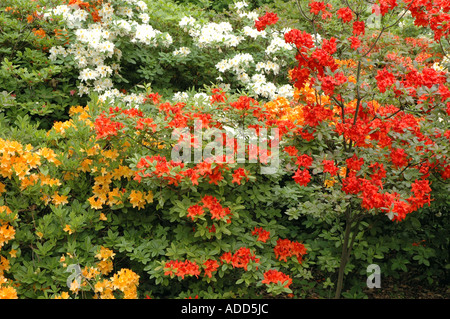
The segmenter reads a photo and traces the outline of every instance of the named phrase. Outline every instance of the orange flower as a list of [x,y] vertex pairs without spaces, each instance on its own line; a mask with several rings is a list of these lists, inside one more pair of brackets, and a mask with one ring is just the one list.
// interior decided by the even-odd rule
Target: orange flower
[[63,205],[68,203],[67,199],[68,197],[64,195],[60,195],[55,192],[53,196],[52,197],[52,201],[56,206]]
[[274,269],[272,269],[264,273],[264,280],[261,282],[269,285],[271,283],[279,284],[280,283],[282,284],[286,282],[286,284],[284,285],[287,289],[292,282],[292,279],[287,275],[281,272]]
[[69,235],[73,233],[73,230],[72,230],[70,225],[66,224],[64,229],[63,229],[64,231],[69,233]]

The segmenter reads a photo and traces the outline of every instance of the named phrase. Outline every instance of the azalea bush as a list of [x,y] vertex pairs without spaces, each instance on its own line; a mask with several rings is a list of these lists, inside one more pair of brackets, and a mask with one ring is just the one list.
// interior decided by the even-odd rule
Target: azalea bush
[[49,51],[53,46],[62,45],[68,40],[62,26],[53,21],[45,20],[42,13],[46,5],[53,5],[62,4],[64,1],[54,1],[46,3],[31,1],[23,1],[7,0],[0,3],[0,24],[1,28],[0,39],[1,48],[0,55],[0,113],[6,116],[12,124],[17,117],[30,116],[35,123],[39,123],[42,130],[51,128],[53,121],[60,119],[68,119],[67,112],[70,106],[82,103],[86,103],[86,99],[81,99],[75,94],[76,80],[72,64],[54,64],[49,57]]
[[[253,10],[245,1],[230,4],[233,13],[217,15],[209,11],[196,12],[190,5],[156,1],[153,8],[149,2],[132,0],[90,1],[71,0],[65,3],[49,3],[36,14],[43,23],[59,24],[65,35],[65,42],[52,42],[45,59],[57,71],[69,65],[64,81],[76,85],[77,101],[45,130],[26,112],[16,114],[11,93],[4,93],[4,104],[12,110],[0,119],[0,298],[233,298],[296,297],[363,297],[368,264],[379,264],[384,275],[396,278],[414,268],[430,284],[439,284],[448,269],[448,236],[449,122],[450,108],[446,48],[448,7],[429,1],[375,2],[291,2],[302,22],[300,30],[274,11]],[[429,29],[430,38],[401,37],[394,29],[407,13],[415,25]],[[175,9],[172,18],[160,13],[169,8]],[[17,100],[27,93],[15,88]]]

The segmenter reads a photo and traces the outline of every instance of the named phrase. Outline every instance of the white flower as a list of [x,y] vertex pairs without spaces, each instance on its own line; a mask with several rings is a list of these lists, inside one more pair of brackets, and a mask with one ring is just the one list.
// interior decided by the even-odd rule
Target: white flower
[[177,102],[181,102],[186,101],[189,97],[189,95],[185,92],[176,92],[173,97],[173,100]]
[[271,41],[268,47],[266,48],[265,52],[269,55],[271,55],[281,50],[293,50],[293,47],[287,43],[286,43],[284,39],[278,36],[274,36]]
[[228,60],[224,59],[224,60],[219,61],[216,65],[215,67],[219,70],[218,71],[223,73],[224,72],[230,68],[231,67],[229,63],[228,64]]
[[235,8],[239,10],[243,8],[248,6],[248,4],[244,1],[239,1],[241,2],[236,2],[234,5]]
[[278,95],[290,99],[288,98],[293,98],[294,94],[294,89],[291,85],[287,84],[286,85],[279,87],[277,90]]
[[189,16],[190,17],[185,16],[180,20],[179,25],[181,27],[194,26],[196,21],[193,17]]
[[112,55],[114,51],[114,44],[112,42],[108,41],[105,41],[100,44],[99,45],[99,51],[102,52],[107,52],[111,54]]
[[148,23],[150,19],[148,14],[146,13],[141,13],[139,16],[139,17],[143,23],[147,24]]
[[186,56],[191,52],[189,48],[187,47],[180,47],[180,48],[175,50],[174,52],[173,50],[173,55],[178,56]]
[[244,83],[248,83],[250,80],[250,78],[248,74],[244,72],[237,74],[237,79],[242,82]]
[[249,26],[245,26],[243,29],[243,31],[244,35],[248,36],[254,39],[255,39],[259,36],[260,36],[264,38],[266,37],[266,32],[265,30],[261,31],[258,31],[258,30],[254,28]]
[[97,71],[87,68],[85,68],[80,72],[79,79],[83,81],[93,80],[97,78],[99,75]]
[[104,65],[98,65],[95,71],[102,77],[106,77],[112,73],[112,68],[110,66]]
[[136,4],[139,8],[142,11],[148,10],[146,9],[148,8],[146,3],[143,1],[138,1]]
[[137,40],[140,42],[147,44],[155,44],[155,38],[158,31],[154,29],[153,28],[152,26],[143,24],[144,25],[137,25],[136,28],[136,32],[135,36],[133,40]]
[[84,94],[89,94],[89,88],[83,84],[81,82],[77,88],[78,88],[78,95],[81,96],[86,95]]

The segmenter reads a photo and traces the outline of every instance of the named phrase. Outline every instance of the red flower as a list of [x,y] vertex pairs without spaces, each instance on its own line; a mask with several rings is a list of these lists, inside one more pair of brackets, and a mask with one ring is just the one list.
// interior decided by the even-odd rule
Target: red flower
[[220,89],[216,88],[212,90],[213,95],[211,96],[210,100],[210,104],[213,104],[219,102],[223,102],[227,99],[225,95],[225,92],[222,92],[222,89]]
[[365,25],[364,21],[355,21],[353,24],[353,33],[355,36],[362,35],[360,34],[364,35],[365,33]]
[[388,12],[393,9],[397,6],[397,0],[379,0],[380,6],[380,11],[383,16]]
[[432,190],[430,186],[430,182],[427,180],[415,180],[415,182],[411,184],[412,190],[412,191],[414,195],[407,199],[408,201],[412,206],[413,210],[416,210],[424,206],[424,204],[430,204],[431,198],[430,199],[430,194]]
[[219,169],[219,167],[215,167],[213,171],[212,172],[207,174],[210,180],[209,181],[210,184],[213,184],[218,185],[218,181],[219,183],[223,178],[223,177]]
[[298,152],[298,151],[295,146],[286,146],[284,149],[285,152],[287,153],[291,156],[296,156]]
[[337,14],[340,19],[342,19],[342,21],[346,23],[350,22],[353,18],[353,14],[351,9],[347,7],[344,7],[337,10]]
[[252,235],[258,235],[258,236],[257,240],[265,243],[269,238],[270,236],[270,232],[265,230],[262,228],[256,228],[256,226],[252,232]]
[[321,11],[322,13],[322,19],[330,18],[332,16],[330,12],[327,11],[327,9],[331,9],[331,4],[326,4],[323,2],[314,1],[309,4],[310,8],[310,12],[316,15],[318,15]]
[[233,267],[236,268],[244,268],[246,271],[247,269],[250,261],[259,262],[259,259],[256,258],[254,254],[249,250],[251,249],[244,247],[240,247],[233,255],[231,261]]
[[148,97],[144,99],[144,102],[148,99],[152,100],[153,104],[159,104],[161,96],[161,95],[158,94],[160,93],[151,93],[146,96]]
[[350,173],[347,177],[342,180],[342,190],[348,194],[356,194],[360,192],[361,190],[361,186],[360,179],[356,177],[354,173],[352,174]]
[[273,283],[277,284],[279,283],[284,284],[285,282],[287,283],[283,286],[287,288],[288,288],[291,283],[292,285],[292,279],[287,275],[281,272],[274,269],[273,269],[266,271],[264,274],[264,280],[261,282],[269,285],[269,284]]
[[297,160],[295,164],[298,165],[299,168],[303,166],[303,167],[308,168],[312,165],[313,161],[313,158],[310,156],[306,154],[301,154],[303,155],[297,156]]
[[198,277],[199,273],[200,275],[200,270],[198,265],[194,262],[187,260],[183,262],[177,260],[175,261],[170,261],[166,263],[164,268],[166,269],[164,275],[169,275],[171,276],[175,274],[175,275],[184,279],[184,276],[189,275]]
[[205,195],[202,199],[204,206],[205,207],[209,209],[210,209],[215,205],[219,203],[219,201],[214,197],[210,195]]
[[195,218],[195,216],[200,216],[204,214],[204,210],[202,206],[198,205],[194,205],[188,208],[188,213],[187,217],[191,217],[193,221]]
[[300,264],[302,261],[302,256],[306,254],[308,252],[303,244],[297,242],[293,242],[288,239],[281,239],[281,238],[277,240],[277,244],[274,248],[274,252],[277,259],[281,261],[287,261],[287,258],[294,256],[297,257],[297,260]]
[[118,131],[119,130],[125,126],[122,123],[118,122],[113,122],[110,117],[106,117],[104,113],[103,113],[99,115],[99,117],[95,120],[94,125],[94,127],[97,134],[96,138],[99,139],[105,138],[110,140],[111,136],[117,135]]
[[258,102],[252,98],[245,96],[240,96],[238,100],[238,101],[230,103],[230,107],[231,106],[237,110],[249,110],[254,108],[254,106],[258,105]]
[[263,31],[268,25],[272,25],[276,23],[277,23],[278,19],[279,19],[276,13],[266,12],[266,14],[265,15],[258,18],[255,22],[255,28],[259,31]]
[[208,260],[203,263],[203,264],[205,267],[205,276],[208,276],[210,279],[212,276],[212,272],[216,271],[219,266],[218,262],[216,260],[208,259]]
[[314,47],[314,43],[312,35],[304,31],[301,31],[297,29],[293,29],[284,34],[285,42],[287,43],[291,43],[295,44],[297,48],[301,49],[301,51],[306,51],[306,49],[310,49],[310,48]]
[[324,166],[324,172],[326,172],[330,173],[331,177],[332,176],[338,175],[337,174],[339,170],[339,169],[336,165],[335,167],[334,161],[330,160],[323,160],[322,163]]
[[337,49],[336,44],[336,38],[333,37],[328,40],[327,39],[323,39],[322,44],[322,49],[326,51],[327,53],[331,55],[335,53]]
[[364,159],[362,158],[358,158],[355,153],[350,159],[349,157],[346,161],[347,167],[349,170],[357,171],[355,172],[359,171],[364,163]]
[[357,50],[361,45],[361,39],[360,41],[359,37],[352,36],[348,38],[350,40],[351,44],[351,48],[355,50]]
[[302,170],[298,169],[294,175],[293,178],[297,184],[301,185],[302,186],[307,186],[311,179],[311,176],[308,170],[306,169]]
[[232,255],[231,252],[226,252],[225,253],[224,252],[220,258],[221,262],[222,260],[222,264],[224,262],[228,264],[231,263],[232,259]]
[[148,127],[152,129],[153,133],[155,133],[157,128],[157,125],[153,123],[153,119],[151,118],[139,118],[137,123],[135,127],[135,129],[139,130],[143,130],[143,129]]
[[392,210],[394,214],[393,220],[396,221],[401,221],[405,219],[406,215],[412,211],[411,206],[409,203],[402,201],[397,200],[399,201],[394,201],[393,208]]
[[377,81],[377,85],[381,93],[384,93],[386,90],[386,88],[394,84],[396,80],[395,76],[384,68],[383,70],[378,70],[377,72],[377,76],[374,77]]
[[247,182],[248,180],[247,173],[245,169],[243,168],[239,168],[235,170],[232,176],[233,176],[233,178],[232,183],[236,183],[240,185],[243,177],[247,177]]
[[404,149],[396,148],[391,150],[390,157],[394,167],[399,168],[407,165],[408,164],[407,155]]

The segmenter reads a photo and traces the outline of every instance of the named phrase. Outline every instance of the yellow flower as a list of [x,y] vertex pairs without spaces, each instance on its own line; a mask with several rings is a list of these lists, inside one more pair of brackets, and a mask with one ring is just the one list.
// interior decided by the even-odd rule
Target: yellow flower
[[70,296],[68,292],[62,292],[61,295],[57,296],[59,295],[54,296],[53,300],[54,299],[70,299]]
[[17,250],[11,249],[9,253],[12,258],[16,258],[16,256]]
[[74,280],[71,284],[69,289],[73,292],[77,293],[80,287],[80,284],[76,281],[78,280]]
[[118,289],[124,292],[124,299],[136,299],[137,297],[136,288],[139,283],[139,275],[128,269],[122,269],[111,278],[111,281],[114,289]]
[[119,167],[113,170],[112,177],[117,180],[118,180],[122,177],[129,179],[133,176],[134,173],[132,169],[131,169],[127,166],[119,165]]
[[63,205],[68,203],[67,199],[68,197],[64,195],[60,195],[55,192],[53,196],[52,197],[52,201],[56,206]]
[[139,191],[132,190],[129,196],[129,200],[133,207],[138,207],[138,209],[144,208],[145,202],[143,193]]
[[59,121],[55,122],[53,126],[53,129],[59,133],[59,134],[64,135],[66,130],[70,127],[74,127],[73,121],[71,120],[70,120],[63,122]]
[[123,202],[120,200],[122,197],[122,195],[119,189],[120,188],[114,188],[113,190],[108,193],[108,200],[107,204],[110,206],[117,205],[121,204]]
[[98,268],[102,274],[106,275],[112,271],[113,269],[113,264],[111,260],[102,260],[98,262],[97,265]]
[[86,159],[82,161],[79,168],[77,169],[82,171],[85,172],[89,172],[90,170],[90,166],[92,165],[93,161],[92,159],[87,159],[86,157]]
[[114,295],[113,294],[113,290],[111,284],[112,283],[108,280],[102,280],[104,281],[100,281],[95,284],[94,289],[95,293],[100,293],[100,299],[115,299]]
[[82,276],[87,279],[90,280],[94,278],[95,276],[99,274],[99,270],[93,267],[88,267],[86,266],[82,271]]
[[324,181],[324,185],[328,188],[332,187],[336,182],[335,178],[331,178],[333,179],[327,180]]
[[106,221],[107,219],[106,215],[103,213],[101,213],[99,219],[99,220]]
[[47,204],[51,201],[51,197],[48,195],[45,194],[39,198],[44,202],[45,205],[49,205]]
[[0,194],[4,192],[6,192],[6,188],[5,184],[4,184],[0,182]]
[[114,160],[119,156],[119,152],[116,150],[102,150],[101,153],[104,157]]
[[111,250],[102,246],[101,245],[100,250],[95,256],[97,258],[101,260],[114,259],[115,253]]
[[345,178],[347,170],[348,169],[344,166],[340,168],[339,175],[340,177]]
[[96,200],[96,196],[94,195],[95,196],[91,196],[88,200],[91,206],[91,208],[96,209],[101,209],[103,205],[102,201],[100,199]]
[[60,161],[56,159],[56,153],[52,150],[48,148],[44,147],[45,148],[41,148],[37,153],[39,155],[43,157],[48,161],[58,166],[58,165],[62,163]]
[[73,230],[72,230],[70,225],[66,224],[65,228],[63,229],[64,231],[69,233],[69,235],[73,233]]
[[145,201],[146,199],[147,203],[152,203],[153,201],[153,193],[154,192],[150,191],[145,195]]
[[7,287],[0,287],[0,299],[18,299],[17,292],[14,287],[9,286],[5,286]]

